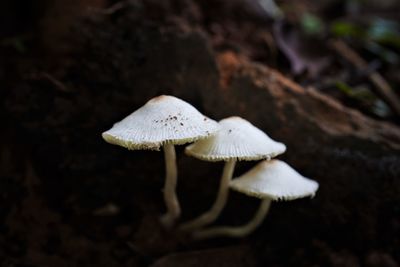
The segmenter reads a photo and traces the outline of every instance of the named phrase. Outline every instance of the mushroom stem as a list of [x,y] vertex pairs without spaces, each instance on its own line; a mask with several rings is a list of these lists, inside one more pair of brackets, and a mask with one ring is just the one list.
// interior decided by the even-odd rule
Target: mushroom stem
[[177,178],[177,174],[176,157],[175,148],[173,144],[165,144],[163,147],[165,159],[166,176],[164,188],[164,199],[167,210],[166,214],[162,215],[161,222],[166,228],[171,228],[174,224],[177,219],[179,218],[181,211],[178,199],[176,193]]
[[220,236],[233,237],[238,238],[246,236],[253,232],[257,227],[261,224],[268,213],[271,203],[271,199],[264,199],[261,203],[259,208],[253,219],[246,224],[242,226],[228,226],[214,227],[207,229],[198,231],[192,234],[194,239],[201,239],[214,238]]
[[192,231],[199,228],[211,223],[216,220],[225,206],[228,198],[229,192],[229,184],[232,178],[236,162],[236,160],[230,160],[225,163],[217,197],[211,209],[201,215],[195,219],[188,222],[182,225],[179,229],[183,231]]

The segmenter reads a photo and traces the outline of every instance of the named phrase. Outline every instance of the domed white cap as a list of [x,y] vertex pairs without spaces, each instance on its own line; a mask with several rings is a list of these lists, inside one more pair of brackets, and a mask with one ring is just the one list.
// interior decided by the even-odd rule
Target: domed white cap
[[173,96],[161,95],[150,100],[143,106],[116,124],[109,130],[103,133],[102,136],[107,142],[125,147],[129,149],[149,149],[158,150],[163,145],[167,143],[178,144],[183,144],[207,137],[218,130],[219,127],[217,122],[206,117],[191,105],[184,101]]
[[214,135],[206,139],[200,140],[193,144],[186,147],[186,153],[197,158],[208,161],[226,161],[231,159],[246,160],[251,160],[268,159],[285,152],[286,148],[284,144],[274,141],[270,137],[247,121],[239,117],[230,117],[220,121],[220,130]]
[[315,181],[304,177],[284,162],[279,160],[272,160],[270,161],[263,161],[242,176],[231,181],[230,186],[233,190],[252,196],[260,198],[269,198],[273,200],[290,200],[310,196],[314,196],[319,186],[319,184]]

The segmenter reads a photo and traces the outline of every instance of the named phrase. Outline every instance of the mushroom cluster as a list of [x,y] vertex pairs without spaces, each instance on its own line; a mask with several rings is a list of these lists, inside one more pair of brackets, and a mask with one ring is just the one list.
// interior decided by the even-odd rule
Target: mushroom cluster
[[[156,150],[164,149],[166,175],[164,189],[164,199],[167,212],[161,218],[161,222],[165,228],[170,229],[175,225],[181,214],[181,210],[176,192],[177,178],[177,171],[175,151],[174,145],[179,145],[194,142],[185,149],[186,154],[205,161],[224,161],[225,163],[216,200],[210,209],[198,217],[179,226],[179,231],[192,232],[193,237],[199,239],[219,236],[242,237],[251,233],[260,225],[267,214],[272,200],[290,200],[314,195],[318,188],[318,183],[302,176],[287,164],[279,160],[271,159],[286,151],[286,145],[272,140],[269,136],[246,120],[239,117],[230,117],[217,122],[203,115],[187,102],[172,96],[161,95],[152,99],[143,106],[116,124],[102,135],[107,142],[124,147],[131,150],[145,149]],[[224,226],[202,229],[207,225],[215,221],[222,211],[228,200],[229,189],[262,199],[260,207],[253,219],[247,225],[235,227]],[[236,162],[241,160],[252,161],[263,160],[252,169],[238,178],[232,180]]]

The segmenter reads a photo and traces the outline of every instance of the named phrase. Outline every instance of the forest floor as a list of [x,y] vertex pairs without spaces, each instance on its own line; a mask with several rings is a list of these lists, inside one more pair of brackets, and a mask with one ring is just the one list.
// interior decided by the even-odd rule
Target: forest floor
[[[0,5],[0,14],[3,19],[0,44],[0,117],[3,123],[0,145],[0,264],[7,267],[134,266],[333,266],[400,266],[400,139],[399,116],[400,60],[399,7],[395,4],[381,8],[373,1],[359,6],[342,1],[323,1],[317,6],[308,1],[279,1],[284,18],[260,7],[257,1],[200,1],[190,0],[109,2],[105,0],[61,1],[53,2],[42,0],[28,6],[19,1],[6,1]],[[318,181],[321,187],[315,198],[274,204],[266,221],[255,234],[243,239],[219,239],[195,242],[177,232],[167,232],[160,227],[158,217],[164,210],[161,193],[164,171],[162,153],[147,151],[130,151],[105,144],[100,135],[114,123],[144,104],[149,98],[160,94],[175,95],[189,102],[205,114],[217,120],[234,115],[242,116],[277,140],[284,142],[289,150],[281,157],[306,176]],[[178,191],[184,211],[182,221],[192,218],[210,206],[216,192],[222,164],[202,162],[184,155],[182,146],[177,151],[180,177]],[[241,224],[251,217],[259,202],[232,192],[230,202],[217,224]],[[255,164],[250,162],[239,162],[235,172],[237,176]]]

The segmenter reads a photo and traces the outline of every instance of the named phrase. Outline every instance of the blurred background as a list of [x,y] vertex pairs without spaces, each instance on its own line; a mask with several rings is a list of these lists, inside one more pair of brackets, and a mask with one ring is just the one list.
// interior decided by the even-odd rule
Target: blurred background
[[[242,0],[226,1],[152,1],[131,1],[122,2],[107,0],[61,1],[16,1],[2,1],[0,31],[2,56],[3,62],[11,61],[15,63],[16,58],[25,58],[29,55],[51,57],[55,53],[65,53],[71,45],[63,39],[72,26],[83,16],[108,13],[112,15],[130,5],[143,5],[152,19],[163,20],[168,16],[168,20],[184,18],[189,25],[202,27],[210,36],[213,47],[217,50],[234,50],[256,61],[278,69],[304,86],[316,86],[320,90],[338,99],[345,104],[360,110],[364,113],[378,119],[396,121],[400,111],[398,96],[399,78],[399,48],[400,44],[399,25],[399,5],[397,1],[352,0],[297,1]],[[7,77],[15,72],[9,67],[2,71],[2,75]]]
[[[343,266],[395,267],[400,265],[400,44],[400,2],[395,0],[323,0],[319,1],[249,0],[34,0],[1,0],[0,5],[0,156],[0,265],[9,267],[90,266]],[[288,152],[281,157],[306,176],[319,181],[320,189],[315,198],[288,203],[277,203],[263,225],[255,234],[242,240],[222,239],[194,242],[174,232],[165,232],[158,224],[158,216],[164,210],[161,195],[164,171],[162,153],[143,151],[129,151],[106,144],[99,134],[160,93],[175,95],[191,103],[202,112],[217,120],[234,115],[241,116],[288,146]],[[180,176],[178,191],[184,210],[183,220],[194,217],[209,207],[215,195],[222,164],[205,163],[185,156],[182,147],[177,147]],[[231,201],[218,224],[241,224],[251,217],[258,205],[257,201],[232,193]],[[240,175],[255,164],[240,162],[234,176]]]

